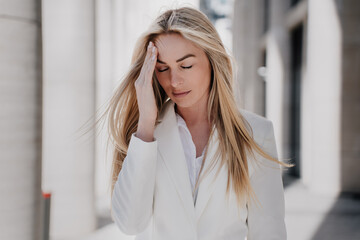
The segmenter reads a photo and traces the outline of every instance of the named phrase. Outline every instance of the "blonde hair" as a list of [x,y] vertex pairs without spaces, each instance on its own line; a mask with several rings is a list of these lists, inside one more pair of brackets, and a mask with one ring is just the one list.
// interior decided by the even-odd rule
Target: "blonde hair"
[[[129,71],[115,91],[104,114],[108,115],[108,124],[109,138],[114,145],[111,179],[111,196],[124,160],[126,156],[131,136],[137,129],[139,114],[134,83],[138,77],[144,62],[148,43],[155,40],[160,34],[176,33],[189,40],[205,52],[211,64],[211,84],[208,105],[208,117],[210,124],[218,130],[219,146],[215,154],[221,161],[221,165],[226,164],[228,171],[227,194],[229,193],[231,181],[239,205],[243,204],[242,197],[253,198],[255,194],[251,186],[248,170],[247,152],[255,159],[253,149],[265,158],[287,167],[293,166],[277,160],[262,150],[253,139],[251,127],[240,113],[237,107],[233,93],[233,82],[234,76],[232,62],[233,58],[227,52],[216,30],[208,18],[201,12],[191,7],[184,7],[176,9],[167,10],[154,21],[146,32],[141,35],[136,44]],[[153,85],[159,117],[168,98],[165,92],[160,85],[154,72],[153,77]],[[202,170],[206,157],[207,149],[201,169]],[[201,180],[197,180],[196,189]],[[212,130],[209,139],[214,134]]]

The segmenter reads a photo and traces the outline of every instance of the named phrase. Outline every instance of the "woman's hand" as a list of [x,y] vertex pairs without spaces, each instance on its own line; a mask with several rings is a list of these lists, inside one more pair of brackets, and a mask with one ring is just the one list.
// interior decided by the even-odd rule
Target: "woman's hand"
[[150,42],[147,49],[147,53],[139,76],[135,82],[135,86],[138,104],[139,112],[139,121],[136,136],[144,141],[153,141],[153,135],[155,127],[155,123],[157,115],[157,108],[153,89],[152,82],[152,78],[156,62],[157,56],[157,49],[152,42]]

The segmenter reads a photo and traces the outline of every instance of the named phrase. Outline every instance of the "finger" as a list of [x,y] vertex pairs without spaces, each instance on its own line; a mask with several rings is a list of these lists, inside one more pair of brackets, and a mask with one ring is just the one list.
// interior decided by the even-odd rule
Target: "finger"
[[151,56],[151,53],[152,47],[155,45],[150,41],[147,48],[147,51],[144,62],[148,62]]
[[156,66],[157,55],[157,51],[156,47],[153,47],[151,51],[151,55],[148,65],[148,74],[149,74],[147,79],[148,83],[151,83],[152,81],[152,77],[154,72],[155,64]]
[[151,62],[151,56],[153,43],[150,41],[147,47],[147,49],[144,61],[138,78],[139,82],[143,82],[144,81],[144,77],[141,77],[145,75],[146,75],[149,70],[148,68],[149,62],[150,60]]
[[152,47],[150,51],[151,52],[149,58],[148,65],[150,69],[152,68],[155,62],[156,56],[156,48],[154,47]]
[[[144,62],[143,66],[144,70],[143,68],[145,74],[150,74],[149,72],[154,69],[153,63],[157,61],[155,61],[156,57],[156,48],[152,47],[148,50],[148,54],[145,61]],[[154,57],[155,54],[155,59]]]
[[151,57],[151,46],[147,48],[147,52],[146,53],[145,58],[140,71],[140,75],[142,75],[148,71],[146,70],[147,68],[148,63]]
[[148,66],[149,64],[150,69],[154,67],[153,66],[156,61],[157,49],[154,45],[149,51],[150,53],[148,61]]

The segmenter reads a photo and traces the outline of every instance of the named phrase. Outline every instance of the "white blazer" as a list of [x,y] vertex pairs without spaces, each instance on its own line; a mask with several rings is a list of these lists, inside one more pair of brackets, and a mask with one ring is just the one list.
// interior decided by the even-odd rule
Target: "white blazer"
[[[201,181],[195,207],[193,200],[186,161],[177,125],[173,102],[170,100],[166,105],[161,118],[163,120],[155,127],[154,142],[145,142],[132,135],[127,154],[115,185],[112,200],[112,216],[116,224],[124,234],[137,235],[135,240],[223,240],[264,240],[286,240],[286,230],[284,220],[285,215],[284,206],[284,194],[280,168],[279,164],[266,160],[256,153],[255,155],[263,164],[255,165],[249,156],[249,172],[252,186],[262,206],[258,208],[254,205],[245,204],[239,209],[236,202],[236,197],[231,187],[228,202],[226,198],[226,190],[228,173],[225,163],[221,169],[216,179],[214,178],[218,165]],[[277,157],[277,153],[272,122],[256,114],[240,109],[241,113],[252,127],[255,141],[268,153],[273,157]],[[218,145],[217,132],[216,129],[214,135],[209,144],[208,160],[214,155]],[[207,169],[210,161],[205,161],[203,172]]]

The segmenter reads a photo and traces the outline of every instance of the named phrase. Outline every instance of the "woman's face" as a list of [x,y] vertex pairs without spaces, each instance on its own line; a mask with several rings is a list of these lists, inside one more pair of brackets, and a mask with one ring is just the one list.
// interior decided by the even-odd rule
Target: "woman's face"
[[187,108],[195,106],[202,106],[207,103],[209,93],[211,77],[211,68],[210,63],[204,51],[196,46],[190,41],[184,38],[180,34],[173,33],[169,34],[161,34],[155,41],[155,45],[158,50],[157,62],[155,68],[155,73],[160,84],[167,94],[170,99],[177,104],[178,107]]

